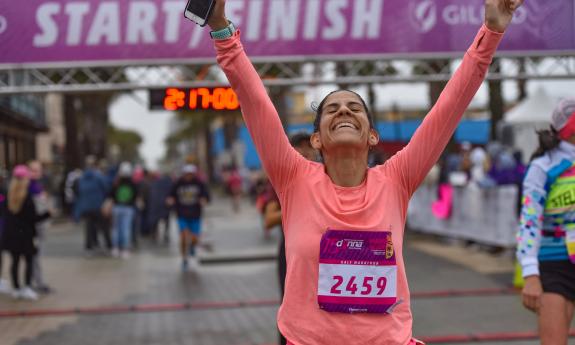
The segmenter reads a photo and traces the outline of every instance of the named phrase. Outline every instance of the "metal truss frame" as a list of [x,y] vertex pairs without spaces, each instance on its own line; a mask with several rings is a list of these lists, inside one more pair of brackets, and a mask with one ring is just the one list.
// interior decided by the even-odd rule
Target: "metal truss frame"
[[[142,62],[130,62],[103,64],[71,64],[67,66],[63,64],[28,66],[9,65],[0,66],[0,95],[31,93],[39,94],[52,92],[67,93],[125,91],[133,90],[168,87],[189,87],[226,85],[227,81],[213,60],[194,63],[179,61],[150,63]],[[267,87],[280,86],[334,84],[372,84],[444,81],[449,79],[453,70],[462,61],[451,56],[430,55],[413,57],[399,56],[395,57],[355,56],[332,58],[319,57],[310,59],[303,57],[255,59],[253,64]],[[564,55],[556,54],[552,56],[526,55],[505,56],[499,58],[499,66],[492,64],[487,80],[550,79],[575,79],[575,53],[570,53]],[[311,71],[304,72],[304,66],[312,66]]]

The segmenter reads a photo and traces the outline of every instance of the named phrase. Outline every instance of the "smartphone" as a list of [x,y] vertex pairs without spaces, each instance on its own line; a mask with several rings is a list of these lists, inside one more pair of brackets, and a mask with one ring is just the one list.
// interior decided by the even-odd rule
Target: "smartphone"
[[194,22],[203,27],[207,24],[209,17],[214,6],[215,0],[188,0],[185,10],[184,16]]

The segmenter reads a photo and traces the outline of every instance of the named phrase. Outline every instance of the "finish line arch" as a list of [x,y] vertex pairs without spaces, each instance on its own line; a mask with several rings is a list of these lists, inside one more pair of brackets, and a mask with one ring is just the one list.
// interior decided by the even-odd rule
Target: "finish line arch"
[[[258,72],[268,86],[336,84],[361,84],[444,81],[450,78],[450,67],[437,69],[438,62],[460,59],[482,22],[483,0],[408,0],[401,2],[377,0],[228,0],[228,15],[242,30],[242,41]],[[121,91],[171,86],[178,87],[219,86],[224,82],[215,65],[214,50],[206,30],[187,21],[182,14],[186,0],[109,1],[83,0],[71,2],[63,0],[29,0],[24,3],[0,4],[0,45],[4,48],[0,58],[0,94],[28,93]],[[491,72],[487,79],[566,79],[575,77],[575,0],[533,1],[525,3],[508,32],[499,52],[504,68]],[[303,73],[301,65],[325,65],[330,63],[346,66],[338,70],[337,76],[328,78]],[[406,71],[397,66],[418,64],[417,70]]]

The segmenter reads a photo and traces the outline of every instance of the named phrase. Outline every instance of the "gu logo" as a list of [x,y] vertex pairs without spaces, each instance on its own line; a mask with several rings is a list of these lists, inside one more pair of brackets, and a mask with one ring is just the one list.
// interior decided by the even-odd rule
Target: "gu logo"
[[417,0],[411,2],[409,8],[410,16],[410,20],[412,25],[418,32],[422,33],[426,33],[433,29],[437,22],[437,6],[433,0]]

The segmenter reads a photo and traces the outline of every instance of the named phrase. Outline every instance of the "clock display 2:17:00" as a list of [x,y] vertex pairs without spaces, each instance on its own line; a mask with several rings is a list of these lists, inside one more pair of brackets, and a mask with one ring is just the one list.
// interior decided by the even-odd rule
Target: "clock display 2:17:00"
[[230,87],[202,88],[192,88],[188,89],[182,88],[169,88],[165,89],[165,94],[163,104],[165,110],[203,110],[229,111],[236,110],[240,108],[237,96]]

